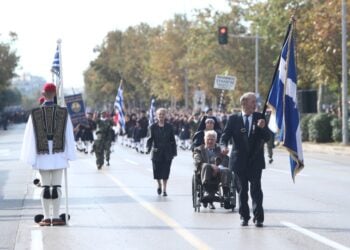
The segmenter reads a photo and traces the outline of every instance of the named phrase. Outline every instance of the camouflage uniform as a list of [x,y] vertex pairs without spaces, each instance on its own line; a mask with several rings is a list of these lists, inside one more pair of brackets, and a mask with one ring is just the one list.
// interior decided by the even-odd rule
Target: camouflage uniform
[[114,138],[113,122],[109,119],[100,119],[96,122],[97,126],[97,130],[96,135],[98,135],[98,137],[95,141],[93,147],[93,151],[94,153],[95,151],[97,168],[100,170],[104,163],[104,157],[105,157],[107,164],[108,167],[109,165],[110,156],[111,150],[111,145]]
[[104,162],[104,157],[103,146],[101,138],[101,134],[98,130],[98,132],[96,132],[96,138],[93,143],[91,153],[95,153],[96,159],[97,168],[100,170]]

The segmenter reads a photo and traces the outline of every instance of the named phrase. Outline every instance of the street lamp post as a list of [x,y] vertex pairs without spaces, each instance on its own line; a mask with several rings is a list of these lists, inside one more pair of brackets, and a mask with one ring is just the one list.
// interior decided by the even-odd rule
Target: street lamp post
[[345,145],[349,144],[348,143],[348,100],[347,102],[348,93],[347,70],[347,38],[346,17],[347,14],[346,9],[346,1],[342,0],[342,136],[342,143]]

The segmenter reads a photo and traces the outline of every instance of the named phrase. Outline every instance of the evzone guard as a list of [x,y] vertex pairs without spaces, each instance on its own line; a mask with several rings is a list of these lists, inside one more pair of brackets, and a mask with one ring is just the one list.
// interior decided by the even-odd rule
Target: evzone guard
[[33,109],[26,125],[20,159],[24,162],[32,166],[32,168],[39,171],[42,189],[41,196],[41,200],[43,211],[43,215],[35,215],[35,221],[41,226],[57,226],[66,224],[66,216],[59,215],[60,206],[60,202],[62,194],[61,187],[63,170],[69,167],[69,161],[76,159],[73,128],[71,120],[65,107],[61,107],[54,103],[54,98],[56,95],[56,86],[52,83],[45,83],[42,93],[45,98],[44,102],[40,107]]

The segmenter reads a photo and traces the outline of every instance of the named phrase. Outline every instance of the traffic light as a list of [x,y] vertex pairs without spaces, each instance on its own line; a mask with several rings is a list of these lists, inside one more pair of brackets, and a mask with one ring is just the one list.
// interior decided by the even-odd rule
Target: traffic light
[[218,29],[218,40],[219,44],[227,44],[228,42],[228,30],[227,26],[220,26]]

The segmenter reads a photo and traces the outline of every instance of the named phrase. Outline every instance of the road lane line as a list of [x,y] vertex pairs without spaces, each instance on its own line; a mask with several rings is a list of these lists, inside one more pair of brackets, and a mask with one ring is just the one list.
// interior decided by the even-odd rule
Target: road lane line
[[9,156],[10,154],[10,150],[8,149],[0,149],[0,156]]
[[296,231],[297,231],[318,241],[333,248],[341,250],[349,250],[350,248],[340,244],[334,241],[328,239],[320,235],[308,230],[301,227],[295,224],[285,221],[281,221],[281,225],[282,224]]
[[[290,175],[291,174],[290,171],[283,170],[275,169],[268,168],[268,170],[272,171],[286,174]],[[309,175],[301,174],[303,173],[299,173],[296,175],[301,176],[307,177]]]
[[31,233],[31,249],[34,250],[43,250],[43,247],[42,234],[41,230],[32,230]]
[[124,159],[125,161],[134,165],[140,165],[138,163],[127,159]]
[[112,175],[104,172],[104,174],[108,177],[114,182],[128,195],[133,199],[136,201],[143,207],[156,217],[162,221],[175,231],[178,234],[194,247],[197,249],[211,249],[207,244],[202,241],[190,232],[184,228],[173,219],[161,210],[153,206],[148,202],[144,200],[133,192],[122,183],[122,182]]

